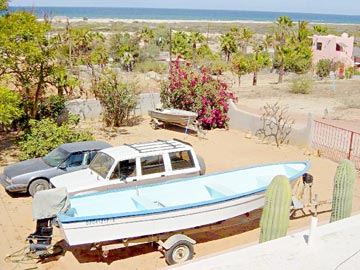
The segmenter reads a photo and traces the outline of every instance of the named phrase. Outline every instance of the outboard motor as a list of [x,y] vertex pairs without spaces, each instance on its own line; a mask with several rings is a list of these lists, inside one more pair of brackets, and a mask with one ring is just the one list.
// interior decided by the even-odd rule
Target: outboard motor
[[33,219],[36,220],[36,228],[35,232],[29,235],[27,239],[30,245],[30,251],[35,253],[41,256],[42,252],[47,250],[51,248],[51,246],[53,231],[52,223],[58,214],[66,212],[70,207],[70,203],[67,192],[66,188],[56,188],[47,190],[39,191],[35,193],[33,201],[32,212]]
[[31,251],[36,252],[42,250],[46,250],[50,248],[51,246],[52,237],[53,229],[51,223],[51,219],[41,219],[36,221],[36,231],[28,236],[27,239],[29,242]]

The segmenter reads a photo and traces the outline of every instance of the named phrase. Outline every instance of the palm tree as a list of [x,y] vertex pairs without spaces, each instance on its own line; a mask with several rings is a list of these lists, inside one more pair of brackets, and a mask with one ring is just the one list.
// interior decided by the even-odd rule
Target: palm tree
[[143,41],[146,46],[154,37],[154,32],[153,30],[146,27],[142,28],[139,34],[139,38]]
[[276,27],[275,33],[276,47],[276,55],[280,58],[278,83],[282,83],[283,79],[285,64],[285,60],[287,48],[287,41],[290,36],[292,32],[292,28],[294,24],[292,20],[287,16],[281,16],[275,21]]
[[323,35],[327,35],[328,33],[328,28],[326,26],[320,25],[314,25],[313,28],[313,32],[314,30],[315,34]]
[[239,32],[239,44],[242,50],[242,52],[246,54],[247,52],[247,46],[248,46],[250,42],[253,37],[253,32],[248,28],[241,28]]
[[233,34],[230,32],[228,32],[220,36],[220,44],[221,48],[225,55],[226,61],[229,62],[230,60],[231,54],[236,52],[237,50],[236,45]]
[[269,53],[265,50],[265,48],[261,43],[261,42],[254,41],[253,46],[253,50],[254,52],[248,55],[250,66],[248,71],[253,72],[253,86],[257,86],[257,76],[259,71],[264,68],[270,65],[271,62]]
[[193,64],[195,67],[196,56],[197,44],[203,42],[205,38],[204,37],[200,32],[196,31],[197,32],[191,32],[189,36],[188,42],[189,42],[192,48],[192,52]]
[[310,30],[308,28],[309,22],[305,21],[299,21],[298,24],[298,41],[301,42],[307,40],[309,40],[309,37],[311,34]]

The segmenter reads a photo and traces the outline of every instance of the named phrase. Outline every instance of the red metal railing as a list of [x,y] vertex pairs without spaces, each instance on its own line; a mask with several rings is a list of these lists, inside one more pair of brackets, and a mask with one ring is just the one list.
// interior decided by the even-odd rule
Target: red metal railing
[[321,156],[328,158],[337,162],[339,162],[344,159],[348,159],[352,161],[357,169],[360,170],[360,133],[355,132],[317,121],[314,121],[314,127],[312,139],[312,148],[317,150]]

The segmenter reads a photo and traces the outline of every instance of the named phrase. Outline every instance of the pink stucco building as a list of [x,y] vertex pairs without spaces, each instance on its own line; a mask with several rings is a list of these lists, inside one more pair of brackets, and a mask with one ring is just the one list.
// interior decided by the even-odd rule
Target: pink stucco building
[[339,36],[331,35],[324,36],[316,35],[312,36],[313,44],[312,42],[313,58],[313,64],[316,65],[320,59],[327,59],[331,60],[335,63],[337,62],[341,63],[341,68],[346,68],[354,66],[353,52],[354,46],[354,36],[349,37],[347,33],[343,33],[339,38]]

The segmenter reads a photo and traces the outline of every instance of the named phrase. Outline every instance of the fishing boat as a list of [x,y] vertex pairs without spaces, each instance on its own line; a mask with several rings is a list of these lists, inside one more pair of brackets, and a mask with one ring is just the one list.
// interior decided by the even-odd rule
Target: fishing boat
[[97,193],[70,197],[70,208],[64,213],[58,215],[59,224],[67,242],[71,245],[80,245],[90,243],[96,243],[118,239],[129,239],[149,235],[153,235],[195,227],[213,223],[232,218],[262,207],[264,203],[265,191],[272,180],[277,175],[285,175],[291,183],[308,171],[311,163],[307,162],[289,162],[268,164],[242,168],[234,170],[191,178],[181,179],[165,182]]
[[166,123],[179,126],[187,129],[193,126],[196,128],[196,119],[198,116],[198,114],[193,112],[184,110],[176,109],[163,109],[161,110],[149,110],[148,113],[151,118],[152,118],[150,123],[153,128],[156,128]]

